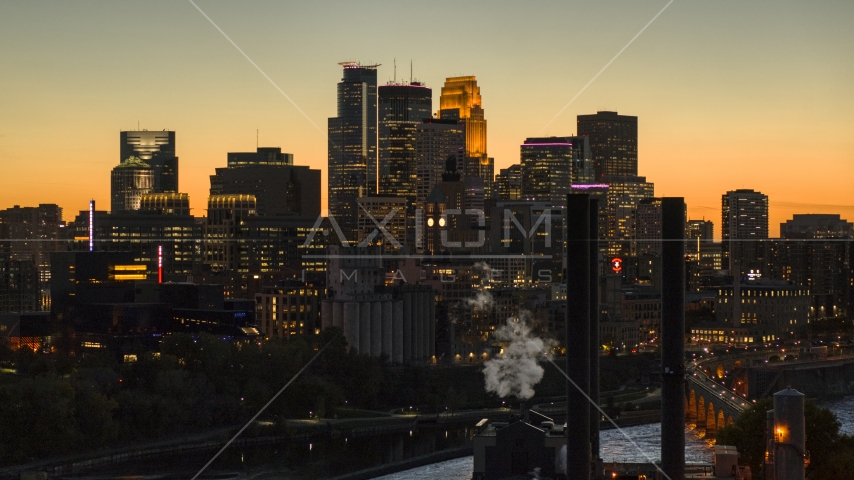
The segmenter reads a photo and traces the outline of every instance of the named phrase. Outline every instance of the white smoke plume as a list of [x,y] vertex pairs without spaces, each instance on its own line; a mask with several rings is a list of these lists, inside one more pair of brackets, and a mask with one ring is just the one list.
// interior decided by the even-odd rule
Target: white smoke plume
[[484,364],[485,386],[487,391],[497,393],[501,399],[511,395],[521,400],[532,398],[535,392],[533,388],[543,377],[544,369],[540,365],[541,355],[554,346],[554,342],[547,339],[542,339],[533,334],[531,328],[526,321],[529,316],[528,312],[523,310],[518,318],[510,317],[506,324],[497,329],[494,334],[495,340],[508,343],[501,355],[495,357]]
[[493,305],[493,298],[489,290],[484,288],[489,282],[492,277],[492,268],[485,262],[478,262],[473,266],[475,270],[480,270],[482,275],[480,281],[481,287],[477,294],[472,298],[467,298],[465,301],[468,306],[477,308],[484,311]]

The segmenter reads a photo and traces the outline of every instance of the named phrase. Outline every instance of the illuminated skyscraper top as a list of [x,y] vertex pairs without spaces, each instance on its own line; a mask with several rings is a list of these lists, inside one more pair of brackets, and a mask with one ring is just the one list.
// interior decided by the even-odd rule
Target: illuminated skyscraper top
[[448,77],[441,90],[439,118],[454,118],[454,116],[466,124],[466,156],[481,158],[486,162],[487,150],[487,138],[486,131],[487,127],[481,100],[480,88],[477,84],[475,76]]
[[153,182],[152,191],[156,193],[171,192],[178,192],[178,159],[176,155],[175,132],[166,130],[160,131],[137,130],[120,132],[120,163],[131,157],[136,157],[151,167],[153,172]]

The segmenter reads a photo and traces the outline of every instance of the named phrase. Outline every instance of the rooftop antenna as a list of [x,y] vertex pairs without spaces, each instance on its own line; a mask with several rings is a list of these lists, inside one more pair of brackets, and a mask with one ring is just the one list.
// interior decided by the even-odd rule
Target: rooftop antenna
[[394,58],[394,78],[393,83],[396,83],[396,58]]
[[410,66],[410,85],[412,82],[412,77],[413,79],[412,72],[412,61],[411,59]]
[[140,123],[138,119],[138,130],[137,128],[138,132],[140,128]]
[[256,151],[259,147],[259,130],[256,126]]

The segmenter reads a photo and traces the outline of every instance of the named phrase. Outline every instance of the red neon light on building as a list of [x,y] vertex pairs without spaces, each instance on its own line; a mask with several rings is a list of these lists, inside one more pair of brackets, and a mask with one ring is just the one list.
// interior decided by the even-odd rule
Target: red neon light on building
[[163,252],[162,245],[161,245],[159,246],[158,247],[158,283],[161,284],[163,283],[163,257],[162,259]]
[[623,267],[622,268],[623,261],[621,258],[617,257],[611,259],[611,268],[614,273],[619,273],[622,271]]

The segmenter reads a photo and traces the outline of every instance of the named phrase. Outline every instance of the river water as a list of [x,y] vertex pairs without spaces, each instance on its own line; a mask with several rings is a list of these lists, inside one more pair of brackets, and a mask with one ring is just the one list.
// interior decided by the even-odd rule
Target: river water
[[[600,433],[602,459],[607,463],[616,462],[644,463],[651,460],[655,461],[660,458],[660,423],[622,428],[622,432],[616,429],[604,430]],[[423,480],[439,478],[457,480],[470,480],[473,473],[473,458],[469,456],[376,478],[375,480]],[[711,443],[703,439],[693,430],[686,430],[686,461],[691,462],[712,462]]]
[[[316,444],[287,444],[244,446],[234,445],[223,453],[206,473],[213,475],[235,473],[231,478],[272,478],[298,480],[326,478],[383,464],[387,464],[441,450],[469,444],[472,433],[470,426],[423,426],[409,432],[345,439],[326,440]],[[214,452],[195,452],[174,456],[166,456],[101,468],[75,478],[96,480],[140,478],[163,480],[190,479],[211,457]],[[601,431],[601,454],[605,462],[620,462],[641,463],[658,460],[660,456],[660,423],[623,428],[622,432],[615,429]],[[472,477],[473,459],[469,456],[380,477],[375,480],[422,480],[433,479],[468,480]],[[686,433],[686,460],[690,462],[712,462],[712,443],[702,438],[696,431],[688,429]],[[845,399],[819,402],[821,406],[828,408],[835,413],[841,424],[841,433],[854,435],[854,396]]]
[[[600,433],[601,445],[601,456],[605,462],[625,462],[630,463],[656,461],[660,459],[660,423],[623,428],[622,433],[618,430],[604,430]],[[470,480],[473,472],[473,457],[465,457],[376,478],[375,480],[423,480],[440,478],[454,480]],[[843,399],[830,401],[820,401],[819,405],[829,409],[834,413],[841,424],[840,433],[854,436],[854,397],[848,397]],[[686,462],[713,462],[712,442],[704,439],[696,431],[688,429],[686,433]]]

